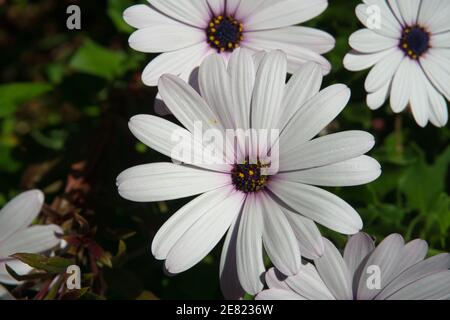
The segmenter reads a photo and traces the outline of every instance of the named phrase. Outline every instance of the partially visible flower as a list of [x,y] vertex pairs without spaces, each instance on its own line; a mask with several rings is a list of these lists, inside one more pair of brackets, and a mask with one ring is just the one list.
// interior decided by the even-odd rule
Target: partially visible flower
[[309,263],[303,264],[301,270],[297,275],[290,277],[283,276],[279,271],[272,268],[266,274],[266,281],[269,289],[263,291],[255,298],[262,300],[283,299],[281,300],[300,299],[320,300],[324,299],[351,300],[403,300],[450,299],[450,256],[447,252],[425,259],[429,248],[425,241],[417,239],[405,244],[403,238],[397,234],[390,235],[375,248],[374,243],[370,236],[364,233],[358,233],[350,238],[342,256],[333,244],[328,240],[324,239],[325,249],[323,256],[314,260],[315,267]]
[[8,292],[8,290],[1,285],[0,286],[0,300],[15,300],[13,296]]
[[[141,142],[183,164],[164,162],[136,166],[121,173],[117,178],[118,192],[126,199],[142,202],[164,201],[201,194],[178,211],[164,224],[153,239],[152,252],[157,259],[165,260],[165,266],[171,274],[187,270],[203,259],[229,230],[223,247],[220,269],[221,283],[225,296],[235,298],[243,294],[242,288],[253,295],[263,289],[261,277],[265,270],[263,259],[263,247],[273,263],[287,274],[296,274],[301,266],[300,254],[313,259],[323,253],[322,237],[314,221],[343,234],[354,234],[362,228],[361,218],[351,206],[339,197],[316,186],[353,186],[367,183],[376,179],[381,173],[379,162],[364,154],[374,146],[374,136],[362,131],[345,131],[315,138],[345,107],[350,97],[350,89],[343,84],[335,84],[320,91],[322,80],[321,68],[315,63],[304,63],[286,84],[287,58],[281,51],[262,53],[257,61],[245,48],[232,53],[228,64],[218,55],[210,55],[199,68],[200,95],[184,81],[174,75],[165,75],[161,78],[158,88],[164,101],[170,110],[185,128],[161,118],[148,115],[139,115],[132,118],[129,124],[130,130]],[[196,123],[200,123],[206,133],[216,132],[223,138],[230,128],[232,132],[277,132],[276,140],[254,140],[252,135],[236,142],[231,149],[218,147],[214,155],[219,160],[213,162],[191,157],[191,152],[184,157],[173,150],[197,148],[201,155],[211,155],[205,146],[211,138],[204,137],[201,129],[197,130]],[[276,165],[278,169],[273,172],[269,172]]]
[[448,120],[448,112],[445,98],[450,101],[450,0],[393,0],[389,1],[381,0],[364,0],[364,4],[359,4],[356,8],[356,13],[360,21],[367,27],[352,34],[349,40],[350,45],[354,50],[345,56],[344,65],[348,70],[357,71],[373,67],[366,78],[365,88],[368,93],[367,98],[367,105],[373,110],[381,107],[389,96],[392,110],[396,113],[401,112],[409,105],[416,122],[422,127],[426,126],[429,121],[436,126],[441,127],[445,126]]
[[44,202],[44,196],[42,192],[38,190],[32,190],[20,194],[13,199],[0,210],[0,283],[13,284],[17,284],[16,280],[10,276],[5,267],[6,264],[19,274],[27,274],[32,268],[18,260],[10,257],[16,253],[43,253],[61,244],[61,240],[56,237],[56,234],[62,234],[61,227],[54,225],[34,225],[30,226],[41,210]]
[[148,64],[141,75],[145,85],[156,86],[161,75],[166,74],[176,75],[187,82],[193,70],[198,67],[206,56],[215,53],[228,59],[230,55],[236,48],[243,47],[254,51],[282,49],[288,55],[288,72],[293,73],[303,62],[314,61],[321,65],[324,73],[328,73],[331,67],[329,62],[320,55],[334,48],[335,39],[327,33],[313,28],[294,25],[307,21],[321,14],[329,6],[326,0],[183,0],[150,0],[148,5],[134,5],[124,11],[123,17],[128,24],[138,29],[129,37],[129,44],[134,50],[150,53],[162,53]]

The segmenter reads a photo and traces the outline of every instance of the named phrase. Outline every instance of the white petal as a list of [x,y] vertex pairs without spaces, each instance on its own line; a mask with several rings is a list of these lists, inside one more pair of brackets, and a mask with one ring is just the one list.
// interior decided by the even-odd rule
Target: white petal
[[255,86],[253,90],[251,116],[252,128],[257,129],[269,129],[276,128],[280,108],[283,97],[286,78],[287,63],[285,54],[280,51],[274,51],[265,55],[256,74]]
[[[402,27],[400,23],[399,23],[390,9],[388,4],[383,0],[374,0],[369,4],[360,4],[357,6],[355,11],[358,18],[362,24],[368,28],[373,30],[381,35],[387,36],[395,39],[399,39],[402,31]],[[378,21],[380,24],[379,28],[375,25]]]
[[426,88],[426,84],[428,80],[419,66],[412,69],[411,80],[411,95],[410,104],[413,116],[418,125],[424,128],[428,122],[429,114],[428,96]]
[[407,1],[393,1],[391,5],[393,6],[393,7],[397,5],[398,6],[398,10],[402,17],[398,17],[399,19],[404,21],[406,25],[410,25],[408,26],[414,25],[417,23],[417,19],[419,14],[419,9],[421,4],[421,0],[411,0]]
[[5,262],[0,262],[0,283],[8,284],[9,285],[18,285],[20,282],[16,280],[10,275],[6,269],[6,264],[18,274],[21,275],[27,275],[33,268],[26,264],[16,259],[10,259],[12,260],[8,260]]
[[245,294],[245,290],[241,286],[238,275],[236,258],[237,252],[237,241],[240,222],[240,215],[236,217],[227,233],[223,246],[220,262],[220,287],[225,298],[231,300],[237,300],[242,299]]
[[181,79],[171,75],[163,75],[159,81],[158,88],[165,103],[175,116],[189,131],[193,133],[197,121],[201,123],[204,129],[217,129],[222,131],[224,130],[219,118],[211,109],[204,100],[194,89]]
[[374,137],[366,131],[346,131],[335,133],[317,138],[303,143],[297,143],[297,141],[291,141],[282,149],[283,153],[280,162],[280,172],[292,171],[297,170],[320,167],[348,160],[359,156],[371,150],[375,144]]
[[419,262],[423,260],[426,256],[428,252],[428,245],[426,241],[420,239],[416,239],[406,244],[402,250],[401,255],[401,259],[397,265],[395,270],[393,274],[397,275],[401,273],[405,270]]
[[152,164],[141,165],[130,168],[122,172],[117,178],[117,183],[119,194],[126,199],[139,202],[148,202],[177,199],[195,195],[225,186],[231,184],[231,179],[229,174],[225,174],[168,163],[150,163]]
[[388,37],[379,34],[369,29],[362,29],[355,32],[350,36],[349,41],[350,46],[355,50],[366,53],[372,53],[381,51],[389,49],[398,45],[398,40]]
[[287,285],[285,280],[288,278],[280,272],[275,268],[270,268],[265,274],[265,278],[268,288],[273,289],[283,289],[289,291],[293,290]]
[[344,253],[343,257],[352,278],[358,268],[367,255],[371,253],[375,247],[374,241],[372,239],[367,233],[360,232],[350,237],[345,247]]
[[291,291],[289,291],[281,289],[267,289],[258,294],[255,298],[255,300],[305,300],[304,298]]
[[250,1],[234,0],[227,0],[227,13],[234,13],[234,17],[239,21],[245,23],[248,17],[252,15],[257,11],[271,4],[268,0],[254,0]]
[[390,83],[403,58],[404,58],[404,54],[399,50],[394,50],[391,54],[387,56],[382,59],[372,68],[367,77],[365,83],[365,89],[369,92],[374,92],[382,88],[388,83]]
[[418,63],[408,58],[404,58],[401,63],[395,74],[393,79],[390,97],[390,104],[392,109],[396,114],[404,110],[408,104],[411,94],[411,78],[413,73],[413,69],[418,67]]
[[286,143],[292,144],[292,140],[299,144],[308,141],[314,137],[324,128],[343,110],[350,98],[350,89],[344,85],[340,84],[335,84],[324,89],[307,101],[305,104],[291,119],[280,135],[280,144],[281,150],[286,150]]
[[354,71],[360,71],[371,67],[382,59],[391,54],[395,51],[398,51],[398,48],[394,48],[385,50],[375,53],[366,54],[364,53],[360,53],[356,51],[352,51],[345,55],[343,62],[344,66],[347,70]]
[[[236,16],[236,11],[238,8],[241,2],[241,0],[226,0],[226,13],[233,16]],[[260,0],[256,1],[251,1],[250,3],[258,2],[262,2],[265,0]],[[249,1],[245,1],[246,4]]]
[[420,279],[433,274],[448,270],[450,266],[450,255],[446,253],[442,254],[439,254],[417,263],[406,270],[397,277],[382,290],[376,297],[377,300],[382,300],[387,299],[393,294],[397,292],[408,285],[417,281]]
[[235,116],[236,128],[240,128],[244,130],[248,129],[250,125],[250,112],[253,88],[254,86],[256,72],[252,56],[250,51],[243,48],[234,51],[231,57],[228,66],[231,82],[231,90]]
[[301,266],[300,270],[297,275],[287,278],[284,282],[293,290],[298,294],[308,299],[313,300],[334,300],[336,299],[331,292],[313,265],[309,263],[305,263],[307,264]]
[[335,299],[321,278],[316,269],[311,263],[306,263],[305,265],[301,265],[300,271],[296,275],[289,277],[284,276],[277,270],[273,268],[266,273],[266,281],[270,289],[280,289],[293,292],[307,299],[314,300],[333,300]]
[[158,231],[152,242],[152,253],[156,259],[162,260],[166,259],[169,252],[175,244],[181,237],[197,220],[208,212],[213,210],[218,204],[225,200],[228,195],[232,192],[233,187],[229,186],[204,193],[193,200],[189,202],[172,215],[163,225]]
[[420,60],[420,64],[428,77],[436,88],[445,96],[447,100],[450,100],[450,85],[449,87],[450,79],[450,68],[447,60],[437,54],[438,51],[431,50],[425,57]]
[[151,4],[155,7],[160,11],[170,17],[175,19],[197,27],[202,28],[206,27],[210,19],[210,11],[207,4],[205,0],[187,0],[183,1],[175,0],[151,0]]
[[283,1],[275,1],[272,5],[261,7],[263,8],[251,14],[246,20],[244,25],[246,30],[258,30],[279,28],[297,24],[307,21],[319,15],[327,8],[328,4],[326,0],[285,0]]
[[[192,71],[190,68],[188,72],[187,70],[179,75],[180,79],[181,79],[187,82],[193,88],[199,93],[200,93],[199,82],[198,84],[199,67],[195,67]],[[159,116],[164,116],[171,115],[172,113],[162,100],[162,98],[159,92],[158,92],[155,98],[154,107],[155,114]]]
[[287,54],[287,60],[288,62],[287,69],[290,74],[295,73],[302,64],[309,62],[314,62],[320,64],[322,68],[322,74],[327,74],[330,72],[331,66],[327,59],[311,49],[304,47],[287,43],[283,43],[274,41],[269,41],[262,39],[252,39],[241,44],[245,47],[255,51],[266,51],[281,50]]
[[255,195],[249,194],[245,202],[240,224],[239,229],[237,247],[237,269],[240,281],[244,289],[249,293],[254,295],[261,291],[264,286],[261,279],[265,269],[263,258],[262,238],[263,234],[264,223],[261,203],[258,202]]
[[450,2],[446,1],[438,0],[425,0],[427,1],[422,1],[422,5],[420,11],[418,19],[419,24],[423,25],[434,33],[439,33],[450,30],[450,26],[448,18],[448,13],[450,10]]
[[30,190],[32,191],[27,191],[20,194],[7,203],[0,211],[0,244],[6,239],[17,232],[24,229],[30,225],[40,212],[44,201],[44,194],[38,190]]
[[325,250],[323,255],[314,261],[318,272],[330,291],[337,300],[351,300],[353,299],[351,274],[344,260],[339,252],[333,244],[328,239],[324,238],[324,242]]
[[340,186],[354,186],[368,183],[377,179],[381,174],[381,168],[379,163],[374,159],[364,155],[352,159],[325,166],[298,171],[279,174],[280,178],[295,182],[299,182],[312,185],[333,187]]
[[271,180],[268,186],[270,190],[293,210],[335,231],[345,234],[353,234],[358,232],[362,227],[362,220],[356,211],[348,204],[337,196],[319,188],[299,183],[279,180]]
[[224,15],[225,11],[225,4],[226,0],[206,0],[208,4],[214,15],[215,16]]
[[294,46],[307,48],[317,53],[322,54],[330,51],[335,46],[335,39],[329,34],[323,31],[309,27],[297,26],[292,26],[290,27],[259,31],[245,33],[244,37],[246,41],[250,42],[257,41],[260,43],[266,42],[270,42],[271,46],[276,46],[280,48],[287,44],[294,45]]
[[129,126],[130,130],[136,138],[151,148],[167,156],[176,161],[182,162],[209,169],[224,172],[230,172],[232,166],[225,164],[225,158],[221,155],[215,156],[206,151],[204,143],[195,139],[194,135],[185,129],[173,123],[162,118],[149,115],[137,115],[130,119]]
[[383,240],[378,246],[370,255],[361,272],[361,279],[360,277],[357,293],[357,300],[372,300],[380,291],[379,289],[369,288],[367,284],[368,278],[371,275],[366,272],[369,266],[377,266],[381,272],[381,288],[387,285],[392,279],[397,265],[401,258],[401,253],[404,246],[403,238],[397,234],[392,234]]
[[0,257],[6,258],[17,253],[41,253],[49,250],[57,246],[62,241],[56,237],[56,233],[62,235],[63,233],[62,229],[58,226],[54,225],[35,225],[17,232],[1,244],[0,253]]
[[374,92],[367,95],[366,102],[368,106],[371,110],[375,110],[380,108],[385,102],[388,99],[391,88],[392,78],[390,81],[385,83],[379,90]]
[[220,121],[226,129],[233,129],[235,128],[230,83],[230,78],[223,58],[219,55],[213,54],[206,58],[200,66],[199,75],[199,83],[201,95],[218,116]]
[[449,33],[448,31],[443,33],[432,35],[430,41],[430,46],[434,48],[450,48],[450,31]]
[[281,108],[282,112],[280,118],[278,128],[283,129],[295,113],[303,106],[306,101],[319,92],[323,77],[322,76],[322,70],[318,64],[312,62],[303,64],[299,68],[292,76],[289,80],[285,88],[285,92]]
[[441,272],[430,275],[408,285],[389,297],[388,299],[393,300],[446,300],[450,299],[450,270]]
[[143,28],[154,26],[171,24],[176,25],[183,25],[175,20],[159,12],[150,6],[141,4],[128,7],[123,13],[123,19],[131,26],[138,29]]
[[129,46],[137,51],[151,53],[172,51],[188,47],[201,42],[205,42],[205,34],[202,30],[181,24],[168,24],[164,25],[157,25],[140,29],[132,33],[129,39]]
[[221,202],[216,205],[214,210],[210,210],[200,217],[181,237],[172,248],[168,254],[165,262],[165,266],[168,271],[173,274],[182,272],[190,268],[202,260],[215,246],[226,232],[241,209],[245,198],[245,194],[235,191]]
[[297,239],[301,254],[305,257],[309,259],[315,259],[319,257],[323,254],[324,247],[322,237],[316,225],[312,220],[302,216],[287,209],[288,208],[281,207],[293,229],[295,235]]
[[292,275],[298,273],[301,263],[300,250],[292,228],[283,212],[281,210],[278,204],[267,195],[263,193],[256,199],[261,202],[264,219],[264,224],[263,241],[265,249],[272,262],[276,268],[286,275]]
[[429,111],[429,116],[430,120],[435,126],[442,127],[446,125],[448,120],[448,111],[446,102],[444,98],[431,84],[427,82],[426,84],[426,88],[428,95],[429,106],[430,104]]
[[185,48],[171,52],[162,53],[151,61],[144,69],[142,73],[142,81],[148,86],[157,86],[160,77],[164,74],[171,74],[179,76],[183,74],[190,74],[195,68],[199,66],[204,57],[212,53],[213,52],[211,48],[206,42],[204,42]]

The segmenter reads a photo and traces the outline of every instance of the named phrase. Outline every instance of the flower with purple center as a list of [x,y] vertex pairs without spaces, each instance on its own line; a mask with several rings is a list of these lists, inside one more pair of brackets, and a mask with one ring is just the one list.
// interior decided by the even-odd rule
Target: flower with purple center
[[438,300],[450,299],[450,255],[446,253],[439,254],[425,259],[429,248],[425,241],[417,239],[405,244],[404,239],[398,234],[393,234],[387,237],[376,247],[371,237],[364,233],[359,233],[349,238],[342,256],[334,245],[328,240],[324,239],[325,248],[323,256],[314,260],[314,265],[310,263],[303,264],[299,273],[294,276],[285,276],[280,272],[273,268],[268,271],[265,277],[268,288],[260,293],[256,298],[262,300],[397,300]]
[[[345,131],[315,138],[344,108],[350,97],[350,89],[341,84],[334,84],[320,91],[323,69],[316,63],[304,63],[286,84],[288,58],[280,51],[259,54],[254,58],[250,51],[241,48],[232,52],[228,64],[220,55],[210,55],[201,65],[199,71],[199,93],[180,78],[172,75],[165,75],[161,78],[158,88],[164,102],[183,127],[162,118],[149,115],[139,115],[132,118],[129,124],[130,129],[137,138],[148,146],[176,160],[176,164],[169,162],[145,164],[125,170],[116,178],[120,196],[133,201],[144,202],[162,201],[200,195],[173,214],[157,233],[152,242],[152,253],[157,259],[165,260],[165,267],[169,273],[180,273],[194,266],[209,253],[226,233],[220,265],[221,288],[227,298],[240,298],[245,291],[254,295],[264,288],[261,276],[265,270],[263,259],[263,248],[275,266],[286,274],[295,275],[301,268],[301,255],[312,259],[321,256],[324,246],[316,222],[343,234],[354,234],[362,228],[362,222],[357,212],[342,199],[316,186],[353,186],[371,182],[380,175],[381,169],[377,161],[365,155],[374,145],[374,136],[362,131]],[[210,146],[209,140],[197,135],[198,121],[207,132],[249,131],[274,130],[280,134],[265,147],[249,135],[249,139],[239,140],[224,157],[219,153],[207,153],[211,159],[217,156],[218,161],[197,161],[199,157],[184,157],[178,152],[180,140],[186,149],[205,149]],[[270,150],[269,156],[260,150]],[[272,156],[276,148],[278,157]]]
[[328,6],[327,0],[219,0],[149,0],[147,5],[134,5],[124,11],[123,17],[128,24],[138,29],[129,37],[129,44],[134,50],[150,53],[162,53],[146,66],[142,74],[142,81],[149,86],[156,86],[161,75],[166,74],[176,75],[185,81],[189,80],[192,72],[209,54],[218,54],[228,59],[234,50],[241,47],[255,52],[263,50],[283,50],[288,56],[288,72],[293,73],[303,62],[314,61],[321,65],[324,75],[330,71],[330,63],[321,55],[331,50],[335,43],[334,38],[327,33],[313,28],[296,25],[309,20],[321,14]]
[[[349,41],[353,51],[347,54],[344,59],[344,66],[350,71],[358,71],[372,67],[365,81],[365,88],[368,93],[367,98],[367,105],[374,110],[380,108],[389,97],[391,109],[396,113],[400,113],[409,105],[415,120],[421,127],[426,126],[429,121],[436,126],[441,127],[446,126],[448,119],[448,112],[446,100],[450,100],[450,22],[448,18],[450,14],[450,1],[444,0],[364,0],[364,4],[359,4],[356,8],[356,13],[360,21],[367,27],[352,34]],[[373,25],[375,21],[375,12],[379,12],[378,21],[379,25]]]

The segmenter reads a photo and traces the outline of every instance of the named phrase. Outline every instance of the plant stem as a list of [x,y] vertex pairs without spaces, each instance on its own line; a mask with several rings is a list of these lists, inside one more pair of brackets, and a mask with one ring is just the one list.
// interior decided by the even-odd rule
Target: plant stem
[[403,140],[402,125],[403,127],[402,115],[400,114],[396,114],[395,123],[396,151],[397,155],[401,156],[403,153],[404,148],[403,145]]

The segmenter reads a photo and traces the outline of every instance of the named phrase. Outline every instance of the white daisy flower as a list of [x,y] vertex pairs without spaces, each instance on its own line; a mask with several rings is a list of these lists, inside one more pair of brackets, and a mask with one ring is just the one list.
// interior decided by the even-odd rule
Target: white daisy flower
[[0,283],[13,284],[17,284],[16,280],[10,276],[5,267],[6,264],[19,274],[26,274],[33,269],[19,260],[9,257],[16,253],[43,253],[55,247],[61,243],[61,240],[57,238],[55,234],[62,234],[61,227],[54,225],[36,225],[30,226],[41,210],[44,200],[44,196],[42,192],[38,190],[32,190],[20,194],[5,205],[0,211]]
[[450,22],[448,18],[450,14],[450,1],[446,0],[364,0],[364,4],[359,4],[356,8],[356,13],[359,19],[367,28],[357,31],[351,35],[349,42],[354,51],[346,55],[344,59],[344,66],[351,71],[357,71],[373,67],[366,78],[365,88],[368,93],[367,102],[369,108],[376,109],[382,106],[389,96],[392,110],[396,113],[401,112],[409,105],[417,124],[424,127],[429,121],[436,126],[441,127],[446,125],[448,118],[448,112],[445,99],[450,100]]
[[429,248],[425,241],[417,239],[405,244],[404,240],[399,234],[392,234],[383,241],[376,247],[370,236],[364,233],[359,233],[350,237],[342,256],[333,244],[328,240],[324,238],[325,250],[323,256],[314,260],[315,267],[309,263],[304,264],[297,275],[290,277],[283,276],[279,271],[272,268],[266,274],[266,279],[269,289],[263,291],[255,298],[261,300],[290,300],[294,299],[307,300],[426,300],[450,299],[450,256],[447,252],[425,259]]
[[[186,129],[164,119],[149,115],[139,115],[132,118],[129,124],[130,129],[137,138],[148,146],[176,160],[188,162],[184,165],[169,163],[152,163],[131,168],[121,173],[117,179],[119,193],[126,199],[143,202],[169,200],[202,194],[175,213],[159,230],[152,243],[152,252],[157,259],[165,260],[165,266],[170,273],[178,273],[187,270],[203,259],[229,230],[224,243],[220,266],[221,285],[226,297],[236,298],[244,294],[240,286],[253,295],[263,289],[262,275],[265,269],[263,261],[263,246],[275,266],[286,274],[295,275],[301,266],[300,249],[303,256],[313,258],[323,254],[323,241],[314,221],[340,233],[353,234],[362,229],[362,222],[357,212],[347,203],[333,194],[314,186],[352,186],[370,182],[380,176],[380,166],[374,159],[363,155],[374,146],[374,136],[362,131],[348,131],[312,139],[343,110],[350,97],[350,90],[345,85],[337,84],[328,87],[319,92],[322,80],[321,67],[315,63],[303,64],[286,85],[287,58],[280,50],[260,54],[254,60],[248,50],[240,49],[232,53],[228,65],[219,55],[211,55],[200,65],[199,80],[201,96],[184,81],[174,75],[164,75],[161,79],[158,88],[164,101],[172,113]],[[213,165],[180,158],[172,152],[178,142],[173,140],[173,132],[181,133],[189,149],[192,144],[202,146],[203,142],[195,138],[195,121],[201,121],[204,128],[223,132],[227,129],[280,129],[279,146],[279,159],[271,159],[280,167],[277,174],[266,175],[267,156],[258,151],[256,142],[250,146],[239,144],[231,157],[235,162],[222,161]]]
[[307,61],[315,61],[321,65],[324,73],[328,73],[331,67],[328,61],[320,55],[332,50],[335,43],[334,38],[325,32],[312,28],[294,25],[307,21],[321,14],[328,6],[328,0],[167,0],[149,0],[147,5],[134,5],[125,10],[123,16],[125,21],[137,30],[129,37],[129,44],[134,50],[150,53],[162,53],[148,64],[141,75],[145,85],[156,86],[161,75],[168,73],[176,75],[187,82],[193,69],[199,66],[205,57],[213,53],[217,53],[227,58],[234,49],[244,47],[254,51],[282,49],[288,56],[288,70],[293,73],[299,65]]

